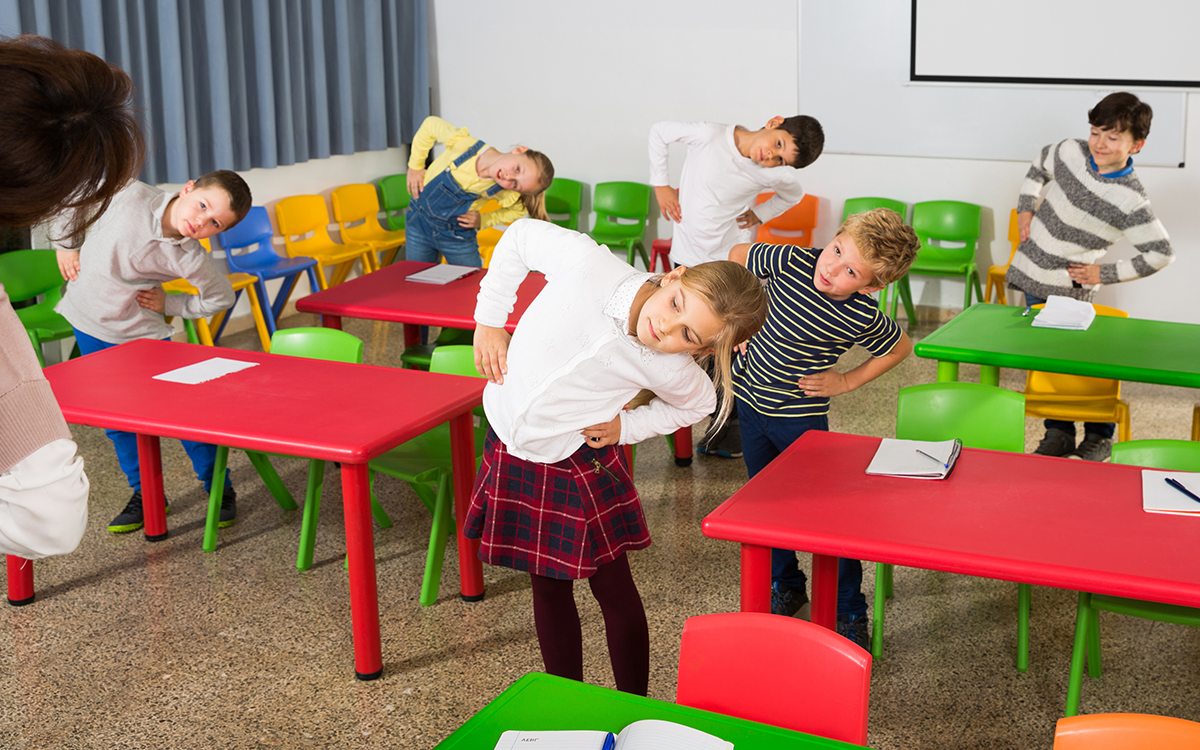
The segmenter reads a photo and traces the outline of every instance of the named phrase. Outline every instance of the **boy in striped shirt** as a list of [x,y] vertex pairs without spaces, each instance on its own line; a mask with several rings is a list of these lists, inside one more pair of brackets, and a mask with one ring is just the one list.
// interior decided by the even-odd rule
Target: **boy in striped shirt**
[[[766,282],[770,310],[764,327],[750,341],[734,365],[734,386],[741,425],[743,454],[750,478],[757,474],[807,430],[827,430],[830,398],[858,388],[894,367],[912,352],[912,343],[896,323],[881,312],[871,294],[904,275],[915,258],[919,243],[913,230],[891,209],[877,209],[849,217],[824,249],[764,244],[736,245],[729,255]],[[866,649],[869,638],[866,601],[861,591],[862,562],[843,558],[839,563],[838,632]],[[772,553],[772,613],[792,616],[808,601],[806,575],[799,569],[794,551],[775,549]],[[840,355],[857,343],[869,351],[873,358],[844,373],[832,369]]]
[[[1027,305],[1042,304],[1053,294],[1091,302],[1100,285],[1132,280],[1153,274],[1175,260],[1167,232],[1152,211],[1148,197],[1134,170],[1132,156],[1142,150],[1151,125],[1152,108],[1132,94],[1120,91],[1104,98],[1087,114],[1091,126],[1089,140],[1070,139],[1044,147],[1027,172],[1018,201],[1018,225],[1021,241],[1006,276],[1008,287],[1024,292]],[[1110,457],[1114,423],[1086,423],[1083,441],[1076,447],[1074,422],[1045,420],[1046,434],[1034,453],[1100,461]],[[1139,252],[1131,259],[1097,264],[1109,247],[1124,235]],[[1037,205],[1040,192],[1049,183],[1045,198]]]

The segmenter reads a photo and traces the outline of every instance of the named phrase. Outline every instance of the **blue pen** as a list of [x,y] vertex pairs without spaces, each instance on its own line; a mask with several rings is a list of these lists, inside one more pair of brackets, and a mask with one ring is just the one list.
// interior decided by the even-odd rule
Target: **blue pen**
[[1022,312],[1022,317],[1024,317],[1028,316],[1031,311],[1031,307],[1027,306],[1023,313]]
[[1190,498],[1200,503],[1200,496],[1198,496],[1185,487],[1179,482],[1173,478],[1167,477],[1165,480],[1168,484],[1181,492]]
[[916,451],[923,456],[932,460],[945,468],[950,468],[948,463],[943,464],[941,460],[917,448]]
[[609,732],[606,737],[602,746],[602,750],[612,750],[615,745],[615,737],[613,733]]

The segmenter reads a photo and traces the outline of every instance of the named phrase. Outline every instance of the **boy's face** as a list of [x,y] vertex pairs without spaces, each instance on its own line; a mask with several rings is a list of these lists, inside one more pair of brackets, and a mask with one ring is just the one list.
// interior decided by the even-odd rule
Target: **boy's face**
[[860,252],[849,235],[841,232],[826,246],[816,261],[813,282],[817,290],[835,300],[844,300],[857,292],[872,293],[881,289],[883,285],[875,285],[874,275],[871,269],[863,260]]
[[798,149],[791,135],[776,126],[782,122],[782,118],[775,118],[768,122],[767,127],[753,133],[749,138],[747,156],[760,166],[770,168],[793,164],[798,155]]
[[680,278],[686,268],[678,266],[661,279],[661,284],[643,304],[640,310],[631,310],[631,314],[636,318],[636,331],[638,339],[646,346],[664,353],[697,352],[709,349],[724,327],[704,299],[682,284]]
[[189,181],[173,201],[164,219],[164,233],[176,237],[185,237],[198,240],[210,237],[231,227],[237,223],[237,216],[230,206],[230,196],[223,188],[215,186],[196,188],[193,181]]
[[1092,157],[1095,162],[1099,173],[1105,174],[1124,169],[1131,155],[1140,152],[1146,140],[1135,141],[1129,131],[1120,131],[1110,128],[1100,128],[1096,126],[1091,126],[1088,144]]
[[535,194],[540,191],[541,174],[531,158],[525,154],[527,147],[518,147],[511,152],[503,155],[492,164],[489,173],[490,178],[507,190],[512,190],[525,195]]

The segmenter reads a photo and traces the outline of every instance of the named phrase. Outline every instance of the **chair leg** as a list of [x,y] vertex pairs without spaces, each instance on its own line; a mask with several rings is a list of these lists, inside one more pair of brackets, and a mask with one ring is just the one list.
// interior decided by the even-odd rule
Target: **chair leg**
[[[908,320],[909,324],[914,324],[916,320],[915,308],[912,298],[911,288],[908,277],[906,274],[897,281],[898,298],[903,302]],[[892,318],[896,320],[896,301],[893,301],[893,311]]]
[[381,262],[381,266],[388,266],[394,263],[398,255],[401,245],[399,245],[384,252]]
[[324,272],[323,266],[318,262],[313,268],[315,271],[318,288],[322,291],[329,287],[329,283]]
[[302,571],[310,569],[312,565],[315,540],[315,532],[318,519],[325,464],[324,460],[310,459],[308,478],[296,567]]
[[874,598],[874,613],[873,611],[871,654],[874,659],[879,659],[882,655],[883,632],[884,628],[886,600],[888,586],[886,579],[891,565],[883,563],[876,563],[876,574]]
[[216,545],[219,519],[225,484],[225,477],[229,448],[225,446],[217,446],[214,463],[212,484],[205,525],[202,547],[205,552],[214,552]]
[[[299,273],[295,273],[284,278],[280,288],[270,308],[271,325],[273,326],[273,332],[277,327],[278,321],[298,281]],[[314,293],[320,289],[313,267],[307,269],[311,289],[310,293]],[[260,281],[263,285],[260,290],[264,300],[268,299],[265,289],[265,283],[260,276]]]
[[254,467],[270,493],[282,510],[294,510],[298,507],[290,493],[274,469],[266,455],[260,452],[246,451],[247,457]]
[[1089,596],[1089,612],[1086,655],[1089,675],[1094,678],[1099,678],[1102,674],[1102,662],[1100,646],[1099,619],[1099,610],[1091,606]]
[[[975,293],[975,300],[982,302],[983,300],[983,294],[978,273],[976,270],[972,270],[969,275],[970,279],[968,283],[973,285]],[[970,295],[968,290],[967,307],[970,307]]]
[[215,343],[211,331],[210,327],[206,319],[202,318],[198,318],[194,320],[195,330],[199,340],[199,343],[205,346],[214,347]]
[[1017,668],[1019,672],[1024,673],[1028,670],[1029,648],[1029,636],[1031,601],[1031,584],[1018,583],[1018,641]]
[[37,357],[39,362],[39,366],[43,368],[46,366],[42,350],[42,345],[39,334],[35,330],[27,329],[27,334]]
[[1191,441],[1200,441],[1200,404],[1195,404],[1193,408],[1193,412],[1191,436]]
[[453,493],[450,471],[443,471],[439,480],[437,496],[431,528],[425,568],[420,592],[419,601],[422,606],[436,604],[447,539],[454,527],[450,511]]
[[270,341],[272,332],[267,324],[263,306],[261,303],[255,287],[252,285],[245,288],[255,324],[255,326],[260,338],[260,342],[265,352],[270,352]]
[[1077,617],[1068,686],[1068,691],[1064,715],[1070,717],[1078,714],[1080,699],[1083,665],[1087,636],[1090,627],[1088,619],[1095,614],[1090,605],[1090,593],[1080,591],[1078,596]]
[[1118,442],[1125,442],[1131,440],[1131,425],[1130,414],[1128,406],[1118,402],[1116,413],[1118,426]]

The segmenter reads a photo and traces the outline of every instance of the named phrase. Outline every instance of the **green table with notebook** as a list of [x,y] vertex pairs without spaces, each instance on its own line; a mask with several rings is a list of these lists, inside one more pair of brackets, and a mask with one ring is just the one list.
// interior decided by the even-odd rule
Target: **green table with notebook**
[[979,303],[972,306],[916,344],[914,350],[917,356],[938,360],[937,381],[958,381],[959,363],[981,364],[980,383],[999,385],[999,367],[1005,367],[1169,385],[1200,388],[1200,325],[1098,315],[1086,331],[1032,327],[1034,313],[1025,314],[1025,308]]
[[[632,723],[648,719],[654,719],[685,725],[732,743],[735,750],[847,750],[857,746],[825,738],[591,685],[540,673],[531,673],[518,680],[436,747],[442,750],[493,750],[505,731],[597,730],[616,734]],[[641,744],[633,747],[616,746],[615,750],[644,750]],[[538,742],[529,746],[553,748],[553,744]],[[655,750],[670,746],[660,744]]]

